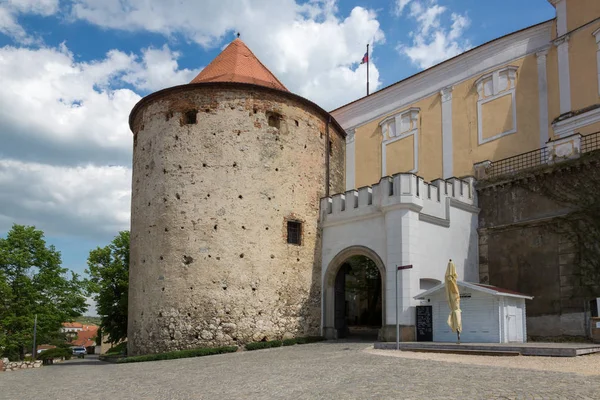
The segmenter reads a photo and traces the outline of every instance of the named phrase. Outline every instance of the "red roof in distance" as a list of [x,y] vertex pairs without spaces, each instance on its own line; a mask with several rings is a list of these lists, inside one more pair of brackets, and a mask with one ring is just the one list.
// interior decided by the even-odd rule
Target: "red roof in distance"
[[189,83],[218,82],[233,82],[253,84],[285,91],[289,91],[260,61],[245,44],[245,43],[238,38],[233,41],[207,66]]

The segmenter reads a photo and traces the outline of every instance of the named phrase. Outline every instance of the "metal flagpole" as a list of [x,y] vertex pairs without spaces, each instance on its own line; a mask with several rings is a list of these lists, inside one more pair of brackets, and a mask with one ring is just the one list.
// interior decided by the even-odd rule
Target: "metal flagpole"
[[369,52],[369,44],[367,44],[367,53],[366,51],[367,57],[367,97],[369,94],[369,63],[370,59]]

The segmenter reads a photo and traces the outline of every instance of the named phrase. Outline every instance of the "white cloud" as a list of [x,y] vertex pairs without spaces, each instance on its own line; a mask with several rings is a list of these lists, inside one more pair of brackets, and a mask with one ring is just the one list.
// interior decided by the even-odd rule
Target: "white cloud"
[[132,136],[128,126],[128,116],[134,104],[142,97],[122,85],[129,83],[141,90],[156,90],[166,87],[189,82],[197,71],[179,70],[175,54],[167,47],[144,50],[140,62],[136,56],[116,50],[109,51],[104,59],[87,62],[76,62],[73,55],[64,44],[57,48],[32,49],[9,47],[0,48],[0,74],[5,82],[0,93],[0,134],[4,144],[0,149],[0,158],[7,157],[64,165],[91,162],[98,164],[130,164]]
[[180,69],[176,60],[181,55],[177,52],[172,52],[166,45],[159,49],[150,48],[142,50],[143,55],[142,62],[132,65],[131,71],[126,74],[122,79],[140,89],[149,91],[153,91],[189,82],[198,74],[199,70]]
[[438,5],[436,0],[430,0],[426,2],[422,0],[415,0],[410,3],[410,12],[408,18],[412,19],[418,24],[418,29],[412,33],[412,43],[408,45],[402,43],[396,47],[398,51],[409,58],[411,62],[421,68],[427,68],[438,63],[468,50],[471,46],[469,40],[463,38],[463,34],[470,24],[469,18],[465,14],[451,13],[450,18],[450,23],[441,20],[448,8]]
[[3,0],[0,6],[0,32],[11,37],[20,43],[29,44],[37,40],[26,33],[22,26],[18,23],[17,19],[19,14],[35,14],[44,16],[48,16],[58,12],[59,0]]
[[66,234],[85,237],[112,236],[120,230],[129,228],[131,184],[131,171],[128,167],[114,166],[90,166],[74,167],[52,166],[36,163],[28,163],[6,159],[0,161],[0,231],[10,230],[8,222],[21,224],[34,225],[44,230],[47,236]]
[[400,16],[403,14],[404,8],[412,1],[410,0],[397,0],[395,2],[394,9],[394,13],[396,16]]
[[164,87],[188,82],[196,71],[178,69],[176,54],[167,47],[143,50],[141,57],[111,49],[103,59],[78,63],[64,44],[56,48],[18,48],[7,46],[0,48],[0,75],[4,79],[0,94],[0,231],[9,229],[12,223],[31,224],[45,231],[47,235],[69,235],[102,238],[112,237],[118,230],[129,229],[132,134],[128,126],[128,116],[133,106],[142,97],[124,85],[132,84],[136,89],[158,90]]
[[[356,79],[362,73],[355,69],[361,59],[367,43],[376,44],[385,41],[375,12],[356,6],[347,17],[342,19],[338,16],[337,3],[333,0],[311,1],[300,6],[293,0],[258,0],[251,2],[240,2],[236,0],[211,0],[199,2],[195,0],[180,0],[176,6],[163,0],[127,0],[113,1],[75,0],[71,13],[73,18],[83,19],[103,27],[127,30],[142,30],[159,33],[169,37],[180,35],[205,47],[219,47],[227,34],[240,31],[243,39],[254,52],[290,90],[309,98],[325,108],[333,108],[350,101],[363,94],[364,80]],[[374,91],[380,84],[376,64],[371,62],[371,87]]]

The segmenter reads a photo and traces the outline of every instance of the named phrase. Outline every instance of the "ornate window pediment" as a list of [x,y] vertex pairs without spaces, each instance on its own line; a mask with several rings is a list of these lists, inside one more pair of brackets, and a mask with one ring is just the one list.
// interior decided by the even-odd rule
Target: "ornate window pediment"
[[[412,153],[412,161],[407,161],[412,164],[410,171],[394,171],[397,172],[417,172],[418,164],[418,126],[420,109],[413,107],[384,119],[380,124],[382,136],[382,176],[386,176],[391,171],[387,171],[387,162],[388,158],[387,151],[388,146],[403,139],[412,140],[412,145],[409,145],[411,150],[404,149]],[[397,143],[393,146],[407,146],[407,143]],[[402,160],[408,160],[408,156]]]
[[517,73],[518,67],[514,66],[507,66],[482,76],[474,82],[478,95],[477,107],[478,125],[478,141],[479,145],[487,143],[513,133],[517,133],[517,124],[516,93],[515,95]]
[[417,129],[418,125],[418,116],[421,109],[412,107],[398,114],[389,117],[383,120],[380,124],[382,131],[383,141],[393,140],[407,134],[413,133],[412,131]]

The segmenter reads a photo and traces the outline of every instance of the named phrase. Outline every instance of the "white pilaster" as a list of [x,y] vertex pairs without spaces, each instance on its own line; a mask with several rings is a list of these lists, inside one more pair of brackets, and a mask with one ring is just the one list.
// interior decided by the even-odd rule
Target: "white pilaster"
[[355,172],[356,168],[355,163],[355,130],[350,130],[346,132],[346,190],[350,190],[355,188]]
[[552,0],[551,3],[555,6],[556,10],[557,22],[557,36],[561,36],[567,33],[567,13],[566,0]]
[[400,325],[414,325],[415,316],[411,308],[413,301],[412,297],[417,294],[411,291],[411,276],[416,273],[415,268],[419,268],[418,255],[415,251],[418,247],[418,241],[419,213],[408,209],[391,210],[385,214],[385,222],[387,246],[387,262],[386,269],[387,273],[386,288],[387,292],[386,301],[387,308],[386,313],[387,317],[387,324],[396,324],[396,275],[398,266],[413,265],[413,268],[399,271],[398,276],[399,317]]
[[600,29],[599,29],[592,33],[594,34],[597,45],[597,65],[598,79],[598,83],[597,81],[599,94],[600,96]]
[[570,82],[569,59],[569,36],[565,36],[554,42],[558,50],[559,87],[560,95],[560,113],[562,114],[571,111],[571,99]]
[[548,101],[547,78],[547,60],[548,48],[546,48],[536,53],[538,73],[538,85],[539,107],[540,140],[540,147],[544,147],[549,139],[549,134],[548,127],[549,123],[548,118]]
[[443,178],[446,179],[453,176],[453,154],[452,109],[452,86],[441,89],[440,93],[442,105],[442,124],[443,152],[442,156],[443,160]]

